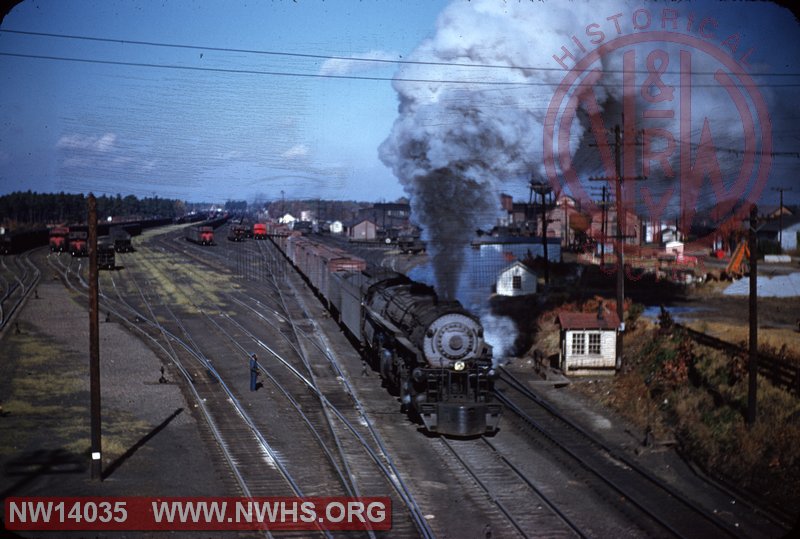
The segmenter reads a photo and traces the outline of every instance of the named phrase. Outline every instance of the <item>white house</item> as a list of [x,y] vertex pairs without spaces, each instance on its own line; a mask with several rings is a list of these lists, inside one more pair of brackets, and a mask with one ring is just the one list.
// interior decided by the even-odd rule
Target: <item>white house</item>
[[334,234],[342,234],[344,230],[344,226],[342,222],[338,220],[336,220],[330,223],[330,232]]
[[290,225],[296,221],[297,219],[289,213],[286,213],[285,215],[279,218],[279,223]]
[[792,251],[798,249],[798,244],[800,240],[800,222],[794,222],[796,223],[784,227],[780,234],[781,246],[784,251]]
[[602,306],[598,313],[559,313],[557,321],[560,327],[560,367],[565,374],[580,375],[614,374],[616,365],[616,337],[620,324],[616,313],[603,311]]
[[520,261],[516,261],[510,266],[502,271],[497,279],[496,290],[498,295],[505,296],[522,296],[536,293],[537,287],[537,276],[531,269]]

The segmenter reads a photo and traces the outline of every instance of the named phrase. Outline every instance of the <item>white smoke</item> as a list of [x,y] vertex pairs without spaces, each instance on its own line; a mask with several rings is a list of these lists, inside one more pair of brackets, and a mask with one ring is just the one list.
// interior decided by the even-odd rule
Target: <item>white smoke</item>
[[[576,30],[576,20],[589,19],[595,9],[586,4],[569,2],[563,6],[487,1],[451,4],[438,18],[436,35],[420,44],[411,56],[410,61],[493,66],[497,67],[469,67],[448,65],[404,64],[397,74],[394,85],[399,97],[399,115],[389,136],[379,148],[380,157],[392,170],[410,196],[413,217],[423,227],[432,257],[438,292],[445,297],[454,298],[465,249],[477,228],[493,225],[499,212],[499,193],[506,182],[524,186],[532,175],[542,175],[543,123],[553,90],[565,73],[553,69],[552,57]],[[531,69],[532,66],[547,66],[551,69]],[[438,82],[415,82],[411,80],[442,81]]]
[[[586,32],[587,25],[597,22],[605,33],[605,44],[618,36],[614,23],[619,22],[621,35],[636,34],[631,16],[642,4],[622,2],[501,2],[492,0],[453,3],[439,15],[435,35],[421,43],[408,60],[422,63],[402,65],[393,84],[399,99],[399,113],[392,130],[379,149],[380,158],[390,167],[411,198],[412,216],[423,228],[430,247],[439,295],[454,298],[464,251],[477,228],[494,225],[499,208],[499,192],[525,186],[533,176],[544,180],[543,143],[545,117],[556,89],[566,74],[553,59],[565,46],[574,53],[570,68],[587,53],[579,51],[572,37],[577,35],[588,52],[595,48]],[[705,118],[711,118],[715,147],[741,147],[742,127],[728,95],[713,78],[719,60],[694,52],[691,67],[693,85],[691,129],[692,151],[696,153]],[[657,208],[662,217],[673,217],[680,202],[679,176],[679,151],[651,167],[647,182],[631,186],[630,196],[642,216]],[[592,88],[607,129],[620,122],[622,97],[622,51],[591,66],[601,70],[601,78]],[[608,162],[602,163],[585,113],[581,112],[570,126],[569,153],[581,182],[591,175],[609,175]],[[641,89],[649,75],[645,61],[654,48],[653,43],[627,49],[636,51],[636,106],[639,113],[647,108],[677,108],[680,87],[679,44],[658,46],[667,52],[671,62],[661,79],[677,89],[673,102],[651,103]],[[742,162],[740,154],[717,155],[724,181],[715,192],[707,183],[689,198],[697,207],[719,204],[731,185]],[[689,7],[668,6],[678,11],[681,28],[666,30],[687,34]],[[675,144],[680,145],[677,113],[675,118],[662,120],[656,125],[675,134]],[[667,4],[645,4],[653,15],[652,31],[663,30],[658,16]],[[653,140],[652,150],[664,149],[665,140]],[[641,158],[637,157],[635,173],[642,173]],[[691,32],[697,37],[697,22]],[[662,165],[669,162],[671,174]],[[618,19],[607,18],[622,13]]]
[[495,366],[502,363],[514,349],[515,341],[518,332],[515,323],[509,317],[493,315],[487,311],[480,316],[481,323],[484,329],[484,340],[493,347],[493,359]]

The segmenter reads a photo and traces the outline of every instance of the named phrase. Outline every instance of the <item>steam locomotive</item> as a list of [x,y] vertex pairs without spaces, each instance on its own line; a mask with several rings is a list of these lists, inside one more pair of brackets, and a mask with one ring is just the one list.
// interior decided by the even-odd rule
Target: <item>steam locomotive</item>
[[440,300],[432,287],[411,280],[405,275],[381,268],[367,270],[365,261],[338,249],[319,244],[301,236],[272,236],[275,242],[318,292],[334,316],[360,346],[366,358],[379,372],[386,385],[400,395],[402,407],[411,417],[419,418],[429,432],[455,436],[473,436],[496,431],[503,407],[493,400],[493,381],[495,377],[492,361],[492,347],[485,341],[481,322],[458,302]]

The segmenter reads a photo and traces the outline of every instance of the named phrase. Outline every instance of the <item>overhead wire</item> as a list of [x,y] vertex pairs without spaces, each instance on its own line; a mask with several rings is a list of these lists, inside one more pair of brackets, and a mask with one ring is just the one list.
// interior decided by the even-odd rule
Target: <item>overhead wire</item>
[[[181,44],[150,41],[132,40],[7,29],[0,29],[0,33],[78,40],[116,44],[126,44],[181,49],[304,58],[319,60],[334,60],[402,65],[421,65],[466,68],[502,69],[526,71],[565,72],[563,68],[536,66],[520,66],[497,64],[392,59],[370,57],[357,57],[249,49]],[[516,86],[520,87],[541,86],[556,87],[559,83],[554,82],[479,80],[362,76],[354,75],[340,75],[329,73],[307,73],[283,71],[217,68],[146,62],[133,62],[117,60],[107,60],[38,54],[0,52],[0,56],[125,66],[239,74],[317,78],[376,81],[384,81],[491,86]],[[758,77],[800,77],[800,73],[758,73]],[[800,87],[800,82],[783,84],[758,84],[757,87],[784,88]],[[692,83],[691,87],[718,87],[718,84],[700,84]],[[603,69],[605,74],[624,73],[624,70]],[[714,75],[715,72],[693,71],[691,75]],[[662,75],[679,74],[674,72],[663,72]],[[634,73],[649,74],[649,72],[635,71]],[[733,73],[737,75],[752,75],[747,73]]]
[[[404,65],[424,65],[454,67],[500,69],[510,69],[532,71],[550,71],[559,72],[565,70],[561,67],[527,66],[517,66],[513,65],[457,62],[393,59],[370,57],[360,57],[267,50],[224,47],[169,43],[162,42],[101,37],[6,29],[0,29],[1,33],[90,41],[119,44],[127,44],[170,48],[263,55],[292,57],[325,60],[337,60],[358,62],[381,63]],[[800,73],[759,73],[759,76],[791,77],[800,76]],[[715,75],[715,72],[692,71],[696,75]],[[623,73],[625,70],[604,70],[608,73]],[[665,71],[661,74],[681,74],[678,72]],[[639,73],[650,73],[635,71]]]

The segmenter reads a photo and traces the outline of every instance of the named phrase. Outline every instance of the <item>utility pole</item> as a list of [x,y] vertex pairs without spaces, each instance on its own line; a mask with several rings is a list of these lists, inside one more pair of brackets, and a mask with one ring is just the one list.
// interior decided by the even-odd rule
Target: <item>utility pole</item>
[[[623,205],[622,190],[624,180],[645,180],[643,176],[623,177],[621,164],[622,154],[622,139],[620,125],[616,124],[614,131],[615,178],[602,177],[598,178],[590,178],[590,181],[615,181],[616,210],[617,216],[615,243],[615,247],[617,262],[616,282],[617,310],[620,326],[617,332],[616,347],[616,370],[620,371],[622,367],[623,355],[623,334],[625,330],[624,317],[624,253],[623,242],[629,236],[625,236],[625,217]],[[636,144],[631,141],[627,145]]]
[[99,344],[99,311],[98,278],[97,227],[97,217],[96,198],[91,192],[88,196],[88,231],[89,265],[89,310],[90,394],[91,466],[91,479],[95,481],[102,481],[101,438],[101,426]]
[[607,219],[608,212],[607,211],[607,186],[603,184],[602,189],[601,223],[601,267],[605,267],[605,247],[608,230]]
[[752,204],[750,214],[748,239],[750,255],[749,263],[750,267],[749,288],[749,377],[747,419],[748,426],[754,425],[757,417],[757,385],[758,351],[757,301],[757,206]]
[[562,189],[562,201],[564,212],[564,233],[563,238],[564,248],[568,248],[570,245],[569,238],[568,215],[568,207],[566,194],[564,194]]
[[783,252],[782,242],[783,206],[783,195],[784,191],[792,191],[792,188],[772,188],[772,190],[780,192],[780,198],[779,221],[779,240],[780,252]]

